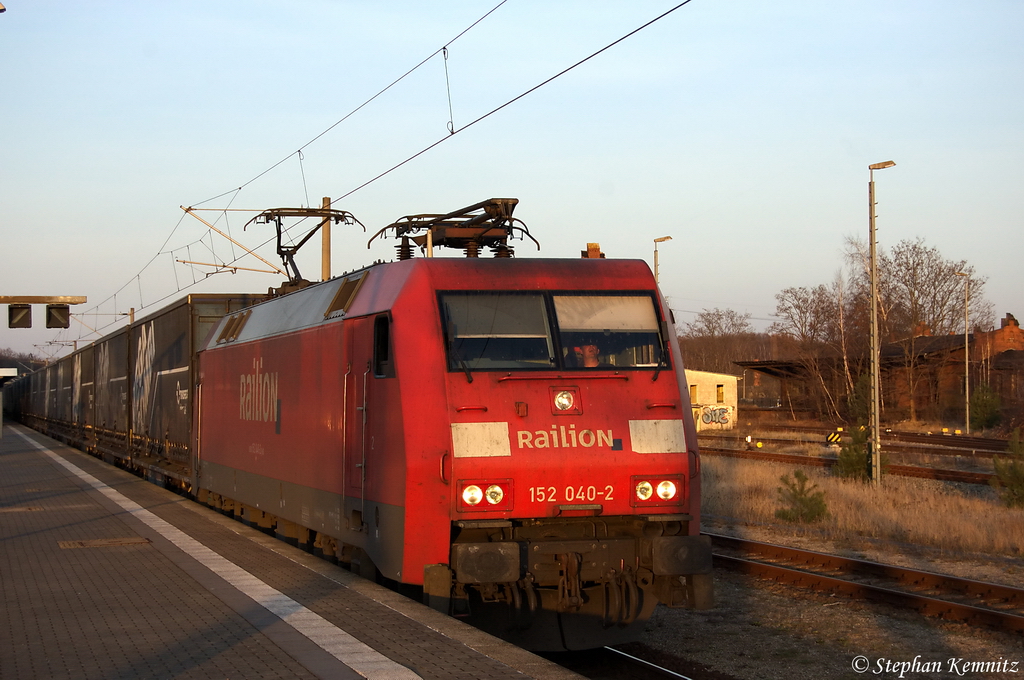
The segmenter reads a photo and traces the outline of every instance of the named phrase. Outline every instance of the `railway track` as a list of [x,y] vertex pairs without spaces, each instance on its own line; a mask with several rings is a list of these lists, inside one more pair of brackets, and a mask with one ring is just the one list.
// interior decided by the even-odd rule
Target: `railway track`
[[659,656],[657,652],[636,643],[632,643],[628,646],[629,652],[611,647],[607,647],[577,652],[546,653],[542,656],[590,680],[704,680],[709,677],[718,680],[731,680],[730,676],[697,667],[679,672],[664,667],[653,661],[641,657],[648,656],[653,658]]
[[683,680],[692,680],[691,676],[673,671],[641,658],[612,647],[604,647],[610,659],[613,659],[627,671],[629,678],[650,678],[654,680],[670,679]]
[[[700,450],[703,455],[714,455],[759,460],[806,466],[830,468],[836,464],[836,459],[804,455],[776,453],[760,450],[725,449],[702,446]],[[945,481],[987,485],[994,474],[904,465],[889,465],[884,468],[887,474]]]
[[[951,442],[947,445],[937,446],[931,443],[900,443],[896,441],[884,441],[883,446],[886,453],[900,453],[904,454],[964,457],[975,459],[990,459],[1005,452],[988,449],[960,447],[956,442]],[[823,435],[820,440],[816,440],[771,437],[763,437],[751,438],[751,443],[756,442],[773,446],[802,446],[820,444],[824,446],[827,444]],[[700,438],[707,441],[727,442],[742,445],[747,443],[746,438],[738,435],[722,435],[701,433]]]
[[[967,435],[904,432],[887,430],[882,433],[883,447],[894,442],[912,443],[923,444],[941,449],[952,448],[956,449],[985,451],[999,453],[1008,451],[1008,441],[1001,439],[974,437]],[[762,425],[762,430],[811,433],[824,435],[835,431],[835,427],[816,427],[777,425]]]
[[1024,590],[1015,588],[890,565],[763,543],[708,533],[712,540],[715,566],[817,591],[908,608],[933,617],[1024,634]]

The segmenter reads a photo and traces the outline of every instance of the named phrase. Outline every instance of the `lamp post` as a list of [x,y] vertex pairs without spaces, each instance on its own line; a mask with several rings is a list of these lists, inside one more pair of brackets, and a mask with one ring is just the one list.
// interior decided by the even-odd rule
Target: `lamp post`
[[870,473],[872,482],[876,485],[880,484],[881,470],[880,393],[880,347],[878,321],[877,267],[875,225],[875,203],[873,171],[895,166],[892,160],[869,165],[869,247],[870,269],[869,273],[871,302],[870,327],[871,403]]
[[970,434],[969,382],[969,273],[965,272],[955,272],[955,275],[964,277],[965,300],[964,304],[965,314],[964,347],[965,351],[965,380],[964,384],[965,394],[965,434]]
[[658,238],[654,238],[654,272],[656,283],[659,281],[659,267],[658,244],[667,241],[672,240],[672,236],[665,236]]

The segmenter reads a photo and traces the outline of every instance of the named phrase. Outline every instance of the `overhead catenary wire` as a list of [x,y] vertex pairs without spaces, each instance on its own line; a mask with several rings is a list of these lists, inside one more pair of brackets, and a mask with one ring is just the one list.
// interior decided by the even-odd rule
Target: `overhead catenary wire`
[[304,157],[300,148],[297,153],[302,181],[305,199],[305,203],[303,207],[310,205],[308,190],[303,163]]
[[[494,108],[459,128],[450,130],[450,134],[443,137],[365,182],[332,200],[331,205],[346,198],[359,191],[433,149],[457,134],[464,131],[522,99],[636,34],[688,4],[692,0],[684,0],[680,3],[584,58],[500,105]],[[259,246],[268,244],[269,240]]]
[[[232,191],[238,191],[251,184],[287,161],[293,156],[310,146],[339,125],[384,94],[396,85],[442,52],[506,3],[509,0],[502,0],[500,2],[440,47],[372,96],[346,114],[340,119],[299,147],[297,151],[289,154]],[[202,205],[230,193],[229,191],[192,205]]]
[[[243,189],[286,162],[294,156],[299,155],[300,169],[303,173],[303,183],[305,191],[305,177],[302,168],[302,151],[395,86],[462,37],[505,4],[509,0],[502,0],[470,24],[440,47],[365,101],[291,153],[242,184],[217,195],[193,204],[193,206],[200,206],[233,193],[229,206]],[[161,256],[166,253],[165,249],[184,218],[183,214],[158,251],[139,271],[136,275],[137,278]],[[193,265],[193,284],[182,287],[152,303],[144,305],[140,299],[141,308],[162,302],[172,296],[197,284]],[[131,283],[131,279],[113,294],[91,309],[96,309],[112,300],[116,307],[116,295]],[[233,264],[245,255],[237,255],[232,247],[232,260],[228,264]],[[186,249],[192,245],[204,244],[202,238],[185,245]],[[267,245],[270,239],[260,244],[257,248]],[[99,329],[102,330],[117,322],[113,322]],[[173,251],[170,251],[173,263]],[[308,204],[308,191],[306,193]]]
[[448,52],[447,47],[443,47],[443,54],[445,77],[447,97],[448,97],[449,113],[448,129],[450,134],[454,134],[454,120],[453,107],[451,95],[451,88],[448,67]]
[[[576,62],[460,127],[455,128],[452,114],[447,134],[404,159],[330,201],[329,206],[345,199],[420,157],[449,139],[498,113],[670,15],[692,1],[684,0],[674,6]],[[447,52],[447,48],[507,2],[503,0],[442,46],[337,121],[291,153],[241,185],[189,206],[200,206],[233,193],[232,202],[245,187],[256,181],[298,154],[301,162],[301,152],[359,111],[367,106],[437,55]],[[151,258],[134,278],[140,279],[141,275],[160,255],[181,223],[182,217],[165,241],[159,252]],[[196,284],[195,282],[144,305],[141,309],[161,303]],[[238,255],[232,250],[233,259],[221,265],[228,267],[247,255]],[[100,304],[113,300],[116,306],[116,295],[129,285],[130,281]],[[256,250],[273,242],[275,238],[269,238],[251,250]],[[284,229],[282,233],[288,233],[303,221]],[[451,103],[449,90],[449,102],[451,115]],[[139,289],[141,303],[141,279]],[[227,208],[221,211],[226,214]]]

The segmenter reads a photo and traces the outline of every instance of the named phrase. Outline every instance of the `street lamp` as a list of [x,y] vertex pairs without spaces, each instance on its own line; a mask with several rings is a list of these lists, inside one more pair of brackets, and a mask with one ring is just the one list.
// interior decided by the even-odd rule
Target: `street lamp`
[[965,380],[964,384],[965,394],[965,434],[970,434],[969,382],[969,273],[965,272],[955,272],[955,275],[964,277],[965,291],[965,326],[964,337],[965,359]]
[[878,322],[877,266],[875,226],[875,203],[873,171],[896,166],[892,160],[869,165],[869,240],[871,312],[870,316],[871,416],[871,439],[870,443],[871,453],[871,479],[874,484],[879,484],[881,475],[880,389],[880,348]]
[[654,273],[657,284],[659,280],[659,266],[658,243],[665,242],[673,239],[671,236],[665,236],[654,239]]

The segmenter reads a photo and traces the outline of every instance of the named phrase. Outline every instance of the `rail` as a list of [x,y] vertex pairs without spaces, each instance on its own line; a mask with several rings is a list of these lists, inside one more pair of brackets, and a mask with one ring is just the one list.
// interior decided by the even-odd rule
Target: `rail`
[[[1011,587],[896,566],[708,533],[712,540],[714,565],[796,586],[913,609],[925,615],[1024,634],[1024,590]],[[723,549],[733,554],[722,554]]]
[[[1008,440],[943,433],[920,433],[888,430],[882,433],[883,447],[886,441],[893,442],[911,442],[922,443],[937,446],[976,450],[993,451],[997,453],[1008,451]],[[767,424],[760,427],[765,430],[774,431],[800,432],[825,434],[837,430],[833,427],[815,427],[788,425]]]
[[[990,459],[994,456],[1004,454],[1005,450],[998,450],[978,448],[967,448],[960,446],[955,442],[942,441],[941,446],[926,442],[915,443],[911,441],[901,443],[897,440],[883,441],[883,448],[888,453],[897,453],[921,455],[951,456]],[[756,437],[753,441],[779,446],[792,446],[820,444],[824,446],[831,444],[824,439],[824,433],[807,433],[823,437],[819,440],[772,437]],[[711,433],[707,431],[702,431],[699,436],[706,440],[730,442],[743,444],[746,440],[744,435]],[[845,437],[845,441],[849,441],[849,437]],[[829,435],[835,431],[828,431]]]
[[[787,464],[830,468],[837,463],[837,459],[793,454],[783,454],[757,450],[724,449],[701,446],[699,451],[704,455],[714,455],[782,463]],[[987,485],[994,474],[904,465],[887,465],[884,469],[887,474],[910,477],[975,484]]]
[[[591,680],[691,680],[691,675],[685,675],[657,664],[641,657],[649,650],[643,645],[638,651],[636,643],[629,645],[631,654],[609,646],[583,651],[546,653],[540,655],[561,666]],[[692,674],[687,663],[683,662],[683,666]]]

